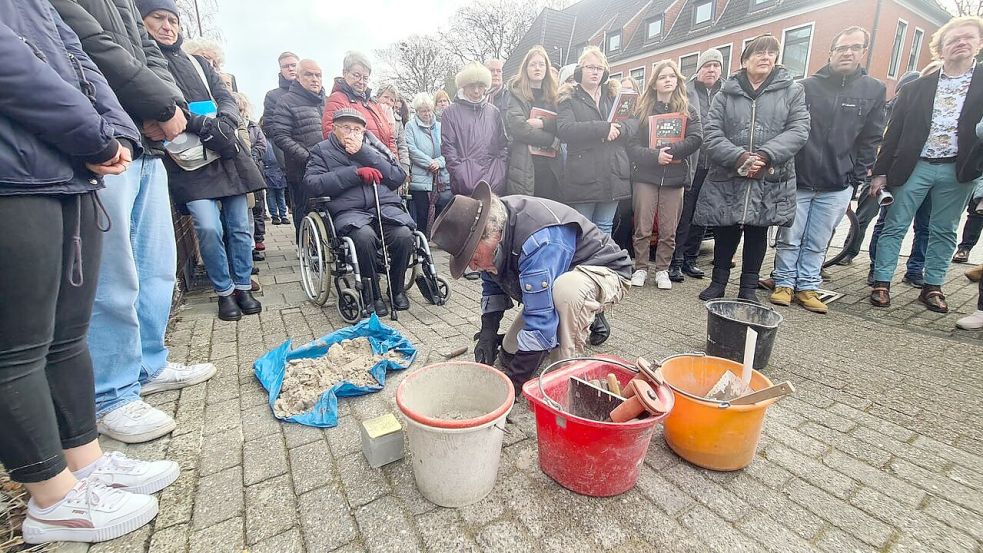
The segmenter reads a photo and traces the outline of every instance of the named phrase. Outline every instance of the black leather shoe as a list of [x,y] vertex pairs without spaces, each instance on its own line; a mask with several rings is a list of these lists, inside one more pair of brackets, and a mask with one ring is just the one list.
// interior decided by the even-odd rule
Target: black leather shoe
[[685,278],[679,266],[669,266],[668,273],[670,281],[675,282],[684,282]]
[[594,322],[591,324],[590,329],[589,341],[591,345],[598,346],[604,343],[610,336],[610,326],[606,320],[603,312],[601,312],[596,314]]
[[705,275],[705,272],[697,267],[694,263],[690,262],[684,262],[682,266],[682,272],[686,275],[692,278],[702,279]]
[[388,316],[390,312],[388,307],[387,302],[380,298],[374,301],[372,309],[379,318]]
[[227,321],[239,321],[242,317],[242,313],[233,295],[226,296],[218,296],[218,316],[220,320]]
[[252,255],[253,260],[256,261],[265,261],[266,257],[265,256],[265,251],[253,250]]
[[254,298],[251,291],[245,290],[236,290],[233,295],[236,303],[241,310],[243,314],[250,315],[256,314],[262,311],[262,306],[260,302]]
[[401,292],[394,295],[392,303],[395,309],[400,311],[404,311],[409,309],[410,305],[408,298],[404,292]]
[[914,273],[916,274],[907,274],[903,277],[902,282],[906,283],[913,287],[918,288],[923,288],[925,284],[924,278],[922,275]]

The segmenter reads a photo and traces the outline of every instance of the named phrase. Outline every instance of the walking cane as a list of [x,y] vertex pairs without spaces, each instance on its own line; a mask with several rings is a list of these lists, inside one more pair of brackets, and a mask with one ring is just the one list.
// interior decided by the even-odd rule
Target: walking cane
[[385,236],[378,190],[379,182],[373,182],[373,188],[375,204],[377,211],[380,236],[382,245],[384,269],[386,273],[389,292],[390,316],[393,321],[398,321],[398,315],[394,303],[394,298],[390,262]]

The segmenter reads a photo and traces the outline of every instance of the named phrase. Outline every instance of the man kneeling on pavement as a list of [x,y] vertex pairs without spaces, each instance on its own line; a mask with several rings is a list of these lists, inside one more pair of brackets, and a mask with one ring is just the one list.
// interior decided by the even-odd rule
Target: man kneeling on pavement
[[[455,196],[434,224],[432,239],[439,247],[451,254],[450,273],[456,280],[468,269],[480,271],[483,282],[481,328],[475,350],[475,361],[491,365],[496,359],[500,341],[504,369],[518,392],[548,355],[553,362],[584,352],[588,334],[593,345],[603,342],[610,330],[602,315],[606,307],[620,301],[628,287],[633,266],[628,253],[616,245],[611,238],[572,208],[554,201],[522,195],[499,197],[492,194],[488,184],[481,181],[471,197]],[[513,307],[513,300],[522,303],[522,311],[503,338],[498,331],[505,311]],[[600,332],[589,330],[596,316],[602,323]]]

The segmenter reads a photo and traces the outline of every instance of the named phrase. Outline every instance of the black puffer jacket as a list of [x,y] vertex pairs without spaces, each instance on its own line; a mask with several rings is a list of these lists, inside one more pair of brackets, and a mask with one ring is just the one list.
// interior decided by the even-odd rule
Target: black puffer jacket
[[[710,164],[708,173],[695,210],[694,223],[706,226],[726,226],[740,224],[757,226],[788,225],[793,221],[796,205],[796,182],[794,157],[808,139],[810,121],[802,86],[794,81],[782,66],[777,66],[754,100],[743,88],[740,81],[748,82],[744,71],[726,80],[713,101],[704,130]],[[761,152],[770,159],[762,178],[751,179],[738,175],[739,158],[746,152]]]
[[272,120],[279,102],[288,91],[293,81],[286,79],[283,75],[278,73],[278,87],[268,91],[264,98],[264,108],[260,122],[263,133],[268,137],[272,136]]
[[[168,64],[157,45],[147,34],[133,0],[49,0],[62,18],[77,34],[85,51],[103,74],[127,113],[133,118],[138,129],[144,121],[166,121],[173,117],[178,105],[184,104],[184,99],[168,69]],[[158,155],[163,155],[162,145],[143,136],[144,148]]]
[[[707,88],[702,82],[698,81],[695,75],[687,82],[687,95],[691,106],[698,107],[701,120],[705,125],[712,101],[721,88],[722,80],[718,80],[713,87]],[[691,173],[695,173],[697,167],[708,168],[708,157],[706,153],[706,141],[704,140],[698,154],[693,156],[691,160]]]
[[[194,171],[187,171],[181,168],[168,157],[163,157],[168,173],[168,183],[174,203],[180,208],[190,201],[205,199],[214,199],[240,195],[265,188],[265,181],[257,166],[253,163],[248,147],[240,143],[239,153],[232,159],[218,159]],[[236,102],[220,78],[204,58],[196,57],[208,81],[208,86],[204,83],[189,56],[180,48],[183,41],[181,36],[173,46],[159,45],[168,61],[169,70],[180,88],[187,102],[206,101],[213,97],[220,116],[234,122],[236,128],[239,124],[239,111]],[[199,132],[204,121],[204,117],[192,116],[188,126],[188,132]]]
[[611,126],[607,119],[614,100],[606,86],[601,86],[600,109],[591,97],[579,84],[572,87],[562,86],[558,99],[557,137],[566,144],[567,154],[564,171],[565,177],[561,186],[561,197],[566,204],[622,200],[630,197],[630,165],[625,147],[632,125],[623,123],[620,135],[613,143],[606,140]]
[[[648,117],[641,118],[638,124],[638,131],[629,138],[627,149],[632,165],[634,183],[641,182],[668,187],[688,187],[691,183],[691,163],[703,142],[701,120],[696,108],[689,106],[684,139],[670,147],[669,152],[678,163],[659,165],[659,150],[650,148]],[[655,114],[670,113],[669,105],[658,101]]]
[[280,148],[284,155],[284,170],[289,183],[299,183],[303,181],[304,175],[311,149],[323,140],[321,125],[325,99],[324,91],[314,95],[295,80],[291,85],[288,92],[280,98],[270,124],[272,131],[272,141]]
[[796,156],[797,187],[819,191],[841,191],[865,179],[868,170],[873,164],[884,131],[886,90],[883,83],[867,75],[862,68],[847,76],[834,74],[828,65],[802,82],[811,123],[808,141]]

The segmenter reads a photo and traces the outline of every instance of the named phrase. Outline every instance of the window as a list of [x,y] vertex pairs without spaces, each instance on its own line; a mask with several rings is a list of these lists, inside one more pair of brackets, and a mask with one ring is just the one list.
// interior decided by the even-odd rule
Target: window
[[924,35],[924,31],[920,29],[916,28],[913,37],[906,71],[911,71],[916,70]]
[[896,78],[898,74],[901,61],[902,51],[908,24],[904,20],[899,20],[897,27],[892,50],[888,72],[888,78]]
[[630,71],[630,75],[640,86],[641,90],[645,90],[645,68],[641,67]]
[[610,80],[615,80],[619,81],[623,78],[623,73],[619,72],[619,73],[610,74],[608,78]]
[[679,58],[679,65],[680,71],[685,78],[688,79],[696,73],[699,53],[694,53]]
[[572,59],[568,60],[568,63],[575,63],[578,61],[580,56],[583,52],[587,45],[586,43],[581,43],[583,44],[576,45],[572,47],[570,53]]
[[731,53],[732,48],[730,44],[725,46],[721,46],[717,48],[721,53],[722,55],[721,74],[721,78],[726,78],[730,75],[731,59]]
[[658,17],[648,20],[646,24],[646,40],[651,40],[656,38],[662,34],[663,24],[664,20],[662,15]]
[[616,31],[618,32],[608,34],[606,42],[607,47],[606,49],[607,53],[611,53],[619,51],[621,48],[622,31]]
[[698,0],[694,7],[694,18],[693,27],[708,24],[711,22],[713,14],[713,0]]
[[751,12],[757,9],[774,5],[776,2],[776,0],[751,0]]
[[794,78],[802,78],[807,76],[809,55],[813,29],[811,24],[806,26],[790,29],[784,31],[784,38],[782,51],[781,62]]

